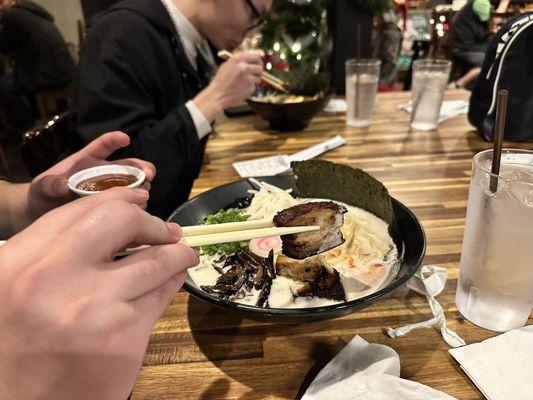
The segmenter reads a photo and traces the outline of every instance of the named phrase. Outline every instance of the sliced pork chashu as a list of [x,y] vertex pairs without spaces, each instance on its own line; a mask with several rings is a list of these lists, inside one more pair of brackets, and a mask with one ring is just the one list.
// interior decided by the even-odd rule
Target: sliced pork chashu
[[276,260],[275,266],[277,275],[292,279],[303,283],[302,287],[294,295],[297,297],[317,297],[341,301],[345,301],[346,297],[344,289],[341,282],[339,273],[334,269],[327,267],[325,260],[323,256],[316,256],[307,258],[303,260],[292,259],[281,254]]
[[282,242],[282,252],[289,257],[300,260],[327,251],[344,243],[344,239],[340,230],[344,222],[344,215],[347,211],[346,207],[331,201],[325,201],[323,202],[314,202],[301,204],[281,211],[273,219],[274,224],[278,227],[284,227],[314,225],[318,225],[322,228],[317,231],[294,234],[281,236]]

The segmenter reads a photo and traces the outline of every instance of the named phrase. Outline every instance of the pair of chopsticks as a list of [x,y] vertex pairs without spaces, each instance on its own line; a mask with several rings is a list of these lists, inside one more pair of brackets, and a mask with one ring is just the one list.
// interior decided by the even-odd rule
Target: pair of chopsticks
[[[314,231],[319,230],[320,226],[275,227],[271,219],[258,220],[208,225],[191,226],[182,228],[182,238],[179,243],[194,247],[242,241],[265,237],[286,235]],[[139,251],[151,247],[147,245],[125,250],[119,253],[115,256],[125,256],[133,254]],[[6,243],[4,241],[0,241],[0,246]]]
[[287,227],[275,227],[271,219],[257,220],[208,225],[202,225],[186,227],[182,228],[183,237],[180,241],[180,243],[193,247],[225,243],[248,240],[265,237],[286,235],[314,231],[319,230],[320,226],[316,225]]
[[[290,93],[287,88],[287,84],[283,81],[275,76],[267,72],[263,72],[261,75],[262,79],[271,86],[280,91],[286,94]],[[218,54],[219,57],[225,60],[227,60],[233,56],[233,54],[226,50],[221,50]]]
[[[236,242],[266,237],[288,235],[319,230],[320,226],[315,225],[311,226],[277,227],[273,226],[272,219],[257,220],[208,225],[202,225],[182,227],[182,238],[179,243],[192,247],[197,247],[218,244]],[[141,246],[136,248],[128,249],[117,254],[117,256],[125,256],[133,254],[151,246]]]

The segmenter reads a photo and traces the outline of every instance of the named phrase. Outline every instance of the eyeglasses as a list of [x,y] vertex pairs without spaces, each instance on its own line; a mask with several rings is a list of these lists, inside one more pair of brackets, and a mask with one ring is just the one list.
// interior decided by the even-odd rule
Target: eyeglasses
[[244,0],[246,4],[249,8],[252,14],[252,18],[254,21],[258,21],[250,28],[252,29],[257,27],[263,23],[263,19],[264,15],[260,13],[256,6],[254,4],[252,0]]

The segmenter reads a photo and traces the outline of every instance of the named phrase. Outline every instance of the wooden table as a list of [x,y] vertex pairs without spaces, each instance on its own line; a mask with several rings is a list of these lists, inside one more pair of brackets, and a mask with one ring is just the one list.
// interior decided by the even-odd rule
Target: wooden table
[[[443,341],[437,329],[423,329],[394,340],[384,334],[382,329],[430,319],[432,315],[424,298],[402,287],[387,298],[360,312],[335,320],[292,326],[274,325],[245,320],[236,315],[223,313],[181,291],[154,329],[134,394],[136,400],[161,399],[298,399],[319,370],[355,335],[361,335],[366,341],[388,345],[398,351],[402,366],[401,376],[443,391],[461,400],[480,399],[484,398],[448,353],[449,346]],[[300,133],[280,134],[268,132],[266,123],[254,116],[221,121],[208,145],[206,163],[193,191],[194,196],[213,187],[240,179],[231,166],[232,162],[279,153],[290,154],[338,134],[346,138],[349,144],[324,155],[329,160],[363,168],[382,181],[394,196],[413,210],[424,226],[428,242],[425,264],[436,264],[449,269],[449,279],[443,294],[439,296],[450,326],[469,343],[481,341],[496,334],[474,326],[459,315],[454,301],[464,224],[472,155],[490,147],[473,132],[464,115],[442,124],[438,132],[409,133],[408,114],[396,110],[397,105],[408,101],[409,93],[379,94],[374,121],[368,130],[346,127],[344,115],[324,114],[315,119],[308,129]],[[467,91],[447,92],[447,99],[467,99]]]

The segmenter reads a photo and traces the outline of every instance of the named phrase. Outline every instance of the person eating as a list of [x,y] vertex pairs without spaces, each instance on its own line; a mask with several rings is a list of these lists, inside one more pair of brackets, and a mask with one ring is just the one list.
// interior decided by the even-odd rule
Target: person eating
[[215,119],[225,108],[237,104],[251,95],[260,81],[263,65],[260,55],[255,53],[237,53],[218,68],[213,49],[235,49],[248,34],[254,30],[271,7],[272,0],[125,0],[114,6],[97,18],[87,35],[80,55],[80,65],[73,101],[73,144],[80,146],[95,138],[103,131],[122,130],[131,137],[131,145],[117,152],[113,157],[137,157],[152,162],[158,168],[158,174],[154,181],[148,206],[149,213],[165,218],[180,204],[187,200],[202,163],[206,142]]

